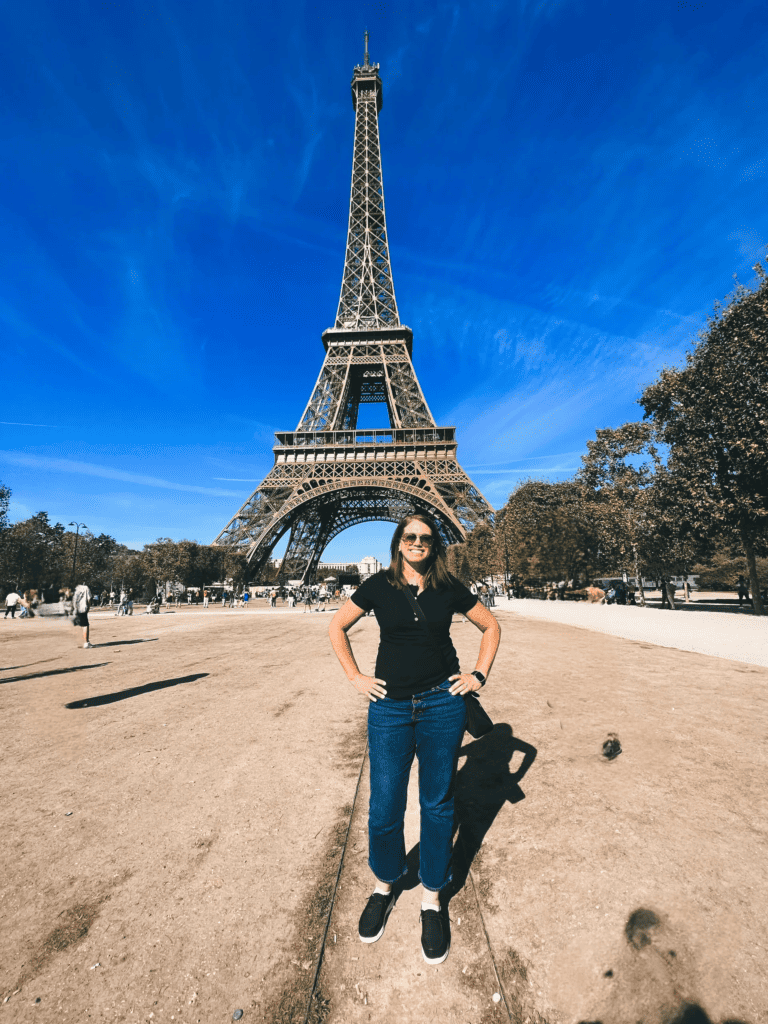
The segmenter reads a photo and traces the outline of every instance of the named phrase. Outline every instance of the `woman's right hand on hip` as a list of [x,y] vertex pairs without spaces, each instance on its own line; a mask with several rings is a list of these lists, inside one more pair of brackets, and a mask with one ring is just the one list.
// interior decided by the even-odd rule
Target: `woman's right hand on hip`
[[385,681],[375,678],[359,674],[351,681],[356,690],[367,697],[371,701],[386,697],[386,685]]

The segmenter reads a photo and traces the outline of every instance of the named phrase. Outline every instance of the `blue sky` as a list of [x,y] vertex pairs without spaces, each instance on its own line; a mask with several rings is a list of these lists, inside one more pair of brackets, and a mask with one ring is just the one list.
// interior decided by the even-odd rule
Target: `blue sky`
[[[372,60],[380,62],[385,102],[380,118],[389,238],[399,314],[414,331],[414,365],[437,423],[457,426],[461,463],[496,508],[521,478],[570,476],[594,431],[640,417],[637,396],[665,365],[678,363],[717,299],[732,289],[734,272],[747,284],[768,242],[768,11],[763,0],[680,2],[529,2],[256,4],[239,0],[222,3],[30,2],[4,8],[0,105],[4,158],[0,167],[0,322],[3,337],[0,480],[12,487],[14,519],[45,509],[55,521],[78,521],[136,547],[161,536],[211,541],[270,469],[273,431],[295,428],[323,360],[321,333],[334,320],[342,272],[354,119],[348,84],[368,26]],[[390,524],[371,524],[341,534],[326,551],[327,560],[386,555]]]

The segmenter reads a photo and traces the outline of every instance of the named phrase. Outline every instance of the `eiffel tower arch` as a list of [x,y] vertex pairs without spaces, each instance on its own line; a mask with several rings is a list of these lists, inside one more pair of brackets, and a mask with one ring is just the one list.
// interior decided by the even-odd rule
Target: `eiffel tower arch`
[[[364,62],[354,68],[351,89],[356,116],[348,234],[340,298],[334,326],[322,334],[326,354],[315,386],[295,431],[276,433],[273,469],[213,542],[246,549],[253,580],[257,578],[281,537],[291,531],[279,578],[311,579],[326,545],[341,532],[364,521],[397,521],[413,511],[427,512],[434,518],[446,544],[460,542],[479,521],[493,518],[493,510],[459,464],[454,427],[437,427],[422,392],[412,362],[412,329],[400,323],[391,270],[386,228],[379,139],[378,116],[383,101],[379,65],[369,63],[367,32]],[[370,403],[386,405],[389,428],[357,430],[359,406]]]

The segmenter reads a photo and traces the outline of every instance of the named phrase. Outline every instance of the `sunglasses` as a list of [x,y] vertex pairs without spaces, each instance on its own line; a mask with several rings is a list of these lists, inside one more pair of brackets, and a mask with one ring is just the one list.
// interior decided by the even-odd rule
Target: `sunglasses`
[[431,534],[422,534],[408,533],[403,535],[403,541],[408,545],[412,546],[419,542],[428,547],[432,545],[434,539]]

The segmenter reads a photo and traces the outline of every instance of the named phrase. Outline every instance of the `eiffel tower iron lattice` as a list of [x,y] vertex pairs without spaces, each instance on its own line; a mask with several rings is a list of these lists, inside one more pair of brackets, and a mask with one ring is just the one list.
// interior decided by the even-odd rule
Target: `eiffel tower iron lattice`
[[[398,521],[409,512],[420,511],[432,515],[446,543],[460,542],[479,521],[493,518],[493,510],[458,463],[455,428],[436,426],[412,365],[412,330],[400,323],[391,271],[386,229],[379,138],[378,115],[383,103],[379,64],[370,64],[366,32],[364,64],[355,66],[351,86],[356,117],[349,221],[344,270],[335,326],[322,334],[326,355],[315,387],[295,431],[276,433],[273,468],[213,543],[246,549],[252,579],[257,579],[281,537],[290,529],[290,536],[278,578],[310,580],[328,543],[346,528],[367,521]],[[387,405],[389,429],[357,430],[359,405],[368,403]]]

